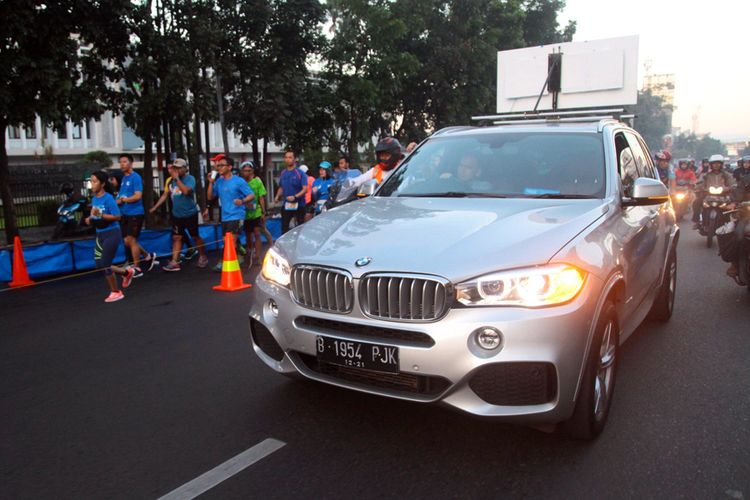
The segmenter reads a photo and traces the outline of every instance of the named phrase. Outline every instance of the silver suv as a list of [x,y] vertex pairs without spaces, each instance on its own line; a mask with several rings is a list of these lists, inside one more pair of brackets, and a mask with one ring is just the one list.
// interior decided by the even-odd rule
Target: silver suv
[[671,317],[675,293],[678,230],[666,187],[660,182],[646,145],[636,131],[613,118],[583,123],[562,121],[481,127],[456,127],[437,132],[421,144],[372,195],[329,211],[283,236],[266,255],[256,286],[251,291],[250,326],[254,351],[272,369],[353,390],[422,403],[439,402],[472,414],[543,427],[557,424],[570,435],[586,439],[598,436],[607,420],[615,383],[620,345],[648,315],[663,322]]

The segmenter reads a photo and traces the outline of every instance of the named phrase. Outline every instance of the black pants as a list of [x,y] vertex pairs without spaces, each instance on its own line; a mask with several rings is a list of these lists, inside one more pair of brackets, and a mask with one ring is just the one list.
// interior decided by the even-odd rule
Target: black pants
[[699,222],[699,221],[703,206],[703,200],[705,196],[703,193],[696,193],[692,208],[692,221],[695,222]]
[[299,205],[296,211],[283,210],[283,208],[281,213],[282,217],[281,230],[282,234],[288,233],[290,222],[293,217],[296,221],[297,225],[300,225],[304,222],[305,206]]

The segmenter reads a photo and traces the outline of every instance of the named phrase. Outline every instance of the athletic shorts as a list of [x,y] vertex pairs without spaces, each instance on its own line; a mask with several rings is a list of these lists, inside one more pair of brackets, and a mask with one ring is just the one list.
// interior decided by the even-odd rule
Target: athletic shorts
[[140,234],[143,225],[144,215],[136,215],[132,216],[122,216],[120,221],[121,229],[121,234],[123,238],[127,236],[131,236],[137,238]]
[[242,228],[242,220],[232,220],[230,221],[222,221],[221,225],[222,229],[222,237],[228,232],[233,234],[238,237]]
[[96,234],[94,257],[96,268],[103,269],[106,275],[112,275],[111,266],[119,246],[122,241],[122,235],[115,230],[107,230]]
[[244,227],[246,234],[252,233],[255,228],[261,228],[261,224],[262,218],[260,217],[250,219],[245,219],[244,223]]
[[185,230],[194,238],[198,236],[198,215],[197,213],[192,216],[180,218],[176,217],[172,217],[172,235],[181,235]]

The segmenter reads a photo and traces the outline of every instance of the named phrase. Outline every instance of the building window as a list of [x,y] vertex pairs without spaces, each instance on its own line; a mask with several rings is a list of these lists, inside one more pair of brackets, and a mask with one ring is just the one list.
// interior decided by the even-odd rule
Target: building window
[[26,139],[35,139],[37,138],[36,134],[36,130],[35,127],[33,128],[26,128],[25,131]]
[[11,126],[12,127],[8,127],[8,131],[9,139],[17,139],[15,140],[21,139],[20,128]]
[[57,129],[56,127],[57,138],[60,139],[67,139],[67,124],[63,123]]
[[92,138],[92,131],[95,126],[95,121],[92,120],[88,122],[86,130],[86,138],[89,140],[93,139]]
[[75,124],[74,126],[73,124],[72,138],[75,139],[81,139],[82,137],[82,126],[79,124]]

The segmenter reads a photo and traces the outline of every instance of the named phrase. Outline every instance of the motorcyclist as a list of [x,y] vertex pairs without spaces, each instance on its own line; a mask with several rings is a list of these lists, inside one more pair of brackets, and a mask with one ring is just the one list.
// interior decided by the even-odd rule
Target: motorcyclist
[[738,167],[733,173],[736,182],[739,183],[746,175],[750,174],[750,156],[743,156],[738,161]]
[[696,164],[694,159],[693,158],[689,158],[688,161],[688,167],[695,173],[697,170]]
[[700,181],[703,175],[704,175],[710,171],[710,167],[709,163],[708,158],[703,158],[701,162],[701,166],[699,167],[697,172],[697,176],[699,180]]
[[727,189],[733,189],[736,183],[733,176],[727,172],[723,170],[724,158],[721,154],[714,154],[709,159],[710,170],[700,179],[696,187],[696,198],[693,204],[693,215],[694,229],[699,229],[700,225],[698,221],[701,212],[703,200],[706,195],[706,191],[711,187],[721,187]]
[[684,186],[684,185],[693,186],[697,183],[697,178],[693,170],[689,166],[689,162],[685,159],[681,159],[678,164],[678,168],[675,172],[675,180],[677,185]]
[[353,179],[354,186],[358,187],[370,180],[375,180],[378,186],[392,174],[400,163],[404,156],[401,146],[398,140],[392,137],[385,137],[377,143],[375,150],[378,163],[365,173]]
[[[731,230],[717,237],[719,248],[719,253],[722,259],[730,264],[726,271],[727,275],[736,280],[739,274],[739,248],[737,244],[737,236],[735,231]],[[735,209],[738,203],[750,201],[750,168],[742,168],[744,175],[740,176],[736,187],[732,192],[732,203],[728,204],[726,209],[731,210]],[[743,157],[743,164],[747,166],[750,157]],[[739,167],[735,173],[740,170]]]
[[82,201],[83,197],[80,193],[75,191],[73,185],[69,182],[64,182],[61,186],[60,190],[60,194],[65,194],[66,198],[64,202],[65,205],[69,205]]
[[661,181],[672,191],[675,185],[675,174],[674,170],[670,164],[671,154],[667,151],[661,151],[655,154],[658,173]]

